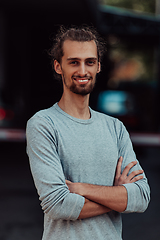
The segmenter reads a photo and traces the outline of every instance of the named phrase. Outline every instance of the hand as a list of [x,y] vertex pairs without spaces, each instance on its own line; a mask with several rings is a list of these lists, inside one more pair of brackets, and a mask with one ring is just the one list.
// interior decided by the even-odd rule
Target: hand
[[121,168],[123,159],[122,155],[119,159],[117,164],[115,177],[114,182],[114,186],[118,186],[123,184],[132,183],[137,181],[144,178],[143,177],[143,176],[138,174],[142,174],[143,172],[143,170],[138,170],[134,171],[128,175],[129,172],[131,168],[137,164],[137,161],[134,161],[128,164],[123,171],[121,175]]
[[68,180],[65,180],[66,183],[68,187],[70,192],[73,193],[75,193],[81,195],[80,192],[80,187],[82,183],[77,183],[79,182],[74,183]]

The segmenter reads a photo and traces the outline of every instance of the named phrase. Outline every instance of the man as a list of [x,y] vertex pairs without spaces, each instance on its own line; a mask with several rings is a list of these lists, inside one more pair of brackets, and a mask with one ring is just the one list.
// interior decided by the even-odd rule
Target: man
[[55,72],[61,77],[63,84],[63,93],[59,102],[55,104],[50,108],[37,113],[28,121],[27,128],[27,147],[31,169],[37,190],[40,197],[42,208],[44,211],[44,225],[43,240],[63,239],[84,240],[118,240],[122,239],[122,233],[121,212],[143,212],[147,208],[150,197],[150,192],[146,177],[135,156],[127,131],[121,122],[116,119],[92,110],[89,106],[89,97],[96,81],[96,75],[100,72],[101,66],[100,60],[102,56],[103,48],[94,31],[88,28],[71,28],[60,33],[57,37],[56,41],[50,53]]

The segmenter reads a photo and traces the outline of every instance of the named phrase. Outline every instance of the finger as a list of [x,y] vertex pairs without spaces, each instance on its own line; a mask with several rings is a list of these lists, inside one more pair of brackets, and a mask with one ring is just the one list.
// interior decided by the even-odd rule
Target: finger
[[122,156],[121,156],[118,161],[116,169],[116,173],[115,178],[119,178],[121,174],[121,169],[123,158]]
[[142,174],[144,171],[142,170],[135,170],[137,171],[133,171],[132,174],[131,172],[127,178],[129,178],[131,180],[137,176],[138,175]]
[[123,178],[124,177],[129,175],[128,174],[131,168],[135,166],[137,163],[137,161],[132,161],[134,162],[129,163],[125,168],[122,173]]
[[71,181],[67,180],[65,180],[66,184],[68,184],[73,183]]
[[135,177],[130,181],[131,183],[136,182],[142,179],[143,179],[143,175],[140,175]]

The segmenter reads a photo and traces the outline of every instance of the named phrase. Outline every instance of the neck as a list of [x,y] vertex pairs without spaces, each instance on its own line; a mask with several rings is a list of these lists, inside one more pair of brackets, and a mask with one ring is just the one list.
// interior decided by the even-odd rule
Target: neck
[[63,93],[63,94],[58,104],[60,108],[68,114],[76,118],[82,119],[86,120],[90,118],[89,103],[89,94],[85,96],[83,96],[76,94],[70,94],[68,95]]

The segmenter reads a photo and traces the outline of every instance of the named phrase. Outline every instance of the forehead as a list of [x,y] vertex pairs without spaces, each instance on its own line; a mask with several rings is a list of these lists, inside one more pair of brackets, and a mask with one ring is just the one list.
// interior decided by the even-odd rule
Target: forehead
[[63,50],[64,54],[63,57],[70,58],[97,58],[97,48],[96,44],[94,40],[90,41],[81,42],[77,41],[66,40],[63,44]]

